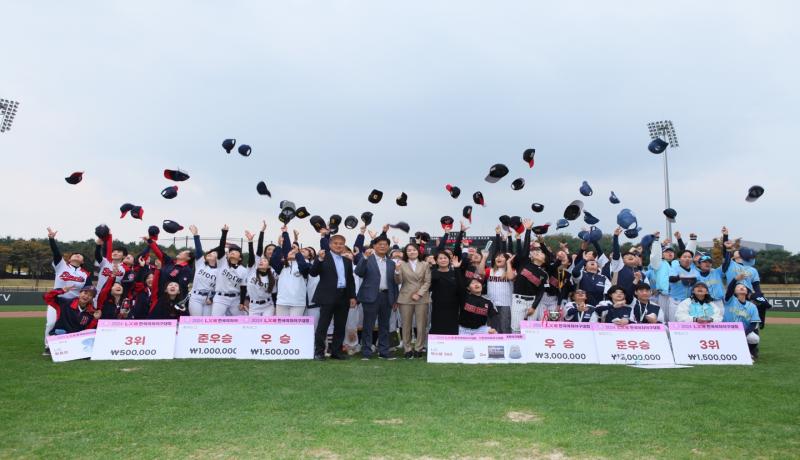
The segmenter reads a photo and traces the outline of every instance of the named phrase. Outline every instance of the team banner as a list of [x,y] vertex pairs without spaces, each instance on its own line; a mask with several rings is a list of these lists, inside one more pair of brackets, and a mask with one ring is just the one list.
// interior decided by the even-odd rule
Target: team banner
[[523,354],[525,336],[521,334],[482,334],[478,335],[428,335],[428,346],[427,361],[433,363],[466,363],[470,364],[503,363],[522,363],[527,362]]
[[88,358],[91,357],[96,333],[94,329],[69,334],[53,335],[47,336],[47,344],[51,354],[52,362],[62,362]]
[[603,364],[632,364],[636,365],[649,364],[675,364],[665,326],[661,324],[630,324],[623,326],[605,323],[590,323],[594,334],[598,357],[598,363]]
[[174,359],[177,320],[99,320],[96,332],[94,345],[91,356],[91,360],[147,360]]
[[752,360],[742,324],[738,322],[714,323],[701,324],[697,323],[684,323],[670,322],[669,330],[675,362],[679,364],[716,365],[752,365]]
[[539,363],[558,363],[599,364],[594,334],[591,323],[579,322],[521,321],[520,328],[525,337],[524,354],[528,362]]
[[274,360],[289,360],[312,359],[314,354],[314,317],[251,316],[243,323],[240,330],[241,340],[238,347],[237,359]]
[[178,333],[175,348],[175,358],[186,358],[193,359],[212,358],[216,359],[221,358],[236,359],[239,347],[243,346],[244,326],[250,317],[246,316],[210,317],[196,316],[184,316],[179,318]]

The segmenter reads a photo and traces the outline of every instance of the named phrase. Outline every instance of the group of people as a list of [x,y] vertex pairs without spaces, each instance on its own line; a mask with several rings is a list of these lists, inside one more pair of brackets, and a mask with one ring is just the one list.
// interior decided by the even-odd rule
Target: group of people
[[463,221],[452,246],[447,243],[454,222],[442,219],[445,235],[436,242],[422,232],[401,248],[398,238],[389,239],[387,224],[378,235],[363,225],[351,247],[345,237],[327,228],[319,228],[319,249],[298,244],[299,232],[282,226],[277,244],[263,245],[267,225],[263,222],[258,236],[246,230],[247,260],[241,247],[227,243],[228,225],[223,225],[218,246],[204,252],[197,227],[189,226],[194,238],[194,250],[181,250],[172,258],[158,246],[158,227],[149,228],[146,249],[136,256],[114,243],[108,227],[98,226],[95,256],[98,272],[96,284],[81,254],[62,255],[56,242],[56,232],[48,228],[56,285],[43,297],[48,306],[45,335],[77,332],[96,327],[98,319],[170,319],[185,315],[202,316],[256,315],[311,316],[315,319],[315,359],[344,359],[360,350],[362,359],[394,359],[397,346],[406,358],[424,357],[428,334],[519,333],[522,320],[614,323],[621,326],[633,323],[699,322],[742,322],[752,357],[758,357],[759,334],[769,305],[762,294],[752,249],[737,247],[723,227],[724,262],[715,268],[711,257],[696,250],[697,237],[692,233],[688,244],[675,232],[676,248],[669,239],[661,241],[659,232],[643,237],[640,243],[623,252],[619,239],[621,227],[614,232],[611,251],[605,252],[596,239],[584,242],[575,254],[564,244],[551,249],[529,219],[513,230],[498,225],[493,243],[485,250],[461,246],[468,228]]

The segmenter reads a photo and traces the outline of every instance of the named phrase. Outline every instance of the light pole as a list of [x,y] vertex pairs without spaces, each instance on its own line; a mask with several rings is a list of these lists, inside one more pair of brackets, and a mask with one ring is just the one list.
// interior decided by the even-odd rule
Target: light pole
[[[668,146],[664,149],[663,154],[664,191],[665,195],[665,209],[671,207],[670,202],[669,180],[667,150],[670,148],[675,148],[679,147],[677,136],[673,124],[670,119],[663,121],[651,122],[647,124],[651,140],[660,139],[668,142]],[[671,238],[672,232],[671,222],[666,218],[667,238]]]
[[15,101],[3,99],[0,99],[0,133],[10,130],[13,120],[16,114],[19,103]]

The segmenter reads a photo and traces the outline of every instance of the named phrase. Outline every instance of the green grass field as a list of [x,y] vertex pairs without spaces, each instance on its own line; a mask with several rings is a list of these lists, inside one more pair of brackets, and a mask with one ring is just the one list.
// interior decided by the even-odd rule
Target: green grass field
[[800,326],[774,325],[765,332],[760,363],[752,367],[697,367],[689,369],[647,370],[616,366],[557,365],[431,365],[420,360],[323,362],[181,361],[74,362],[55,364],[41,355],[41,319],[0,319],[0,419],[2,423],[0,458],[72,457],[203,458],[211,457],[312,458],[643,458],[796,458],[800,452],[800,404],[796,387],[800,342]]

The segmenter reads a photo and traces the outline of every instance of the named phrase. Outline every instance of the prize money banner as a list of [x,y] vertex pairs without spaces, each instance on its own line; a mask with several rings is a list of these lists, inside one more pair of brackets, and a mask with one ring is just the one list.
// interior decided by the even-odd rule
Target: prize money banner
[[91,360],[149,360],[174,359],[177,320],[101,320],[98,323]]
[[538,363],[558,363],[599,364],[594,334],[591,323],[579,322],[521,321],[520,326],[522,332],[525,337],[525,348],[524,352],[527,362]]
[[674,364],[673,356],[665,326],[661,324],[630,324],[623,326],[606,323],[590,323],[595,333],[595,340],[599,364]]
[[716,365],[752,365],[752,360],[742,324],[738,322],[714,323],[681,323],[671,322],[668,327],[674,354],[675,362],[679,364]]

